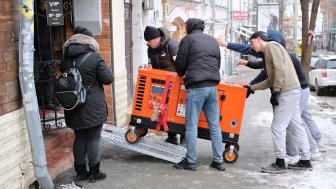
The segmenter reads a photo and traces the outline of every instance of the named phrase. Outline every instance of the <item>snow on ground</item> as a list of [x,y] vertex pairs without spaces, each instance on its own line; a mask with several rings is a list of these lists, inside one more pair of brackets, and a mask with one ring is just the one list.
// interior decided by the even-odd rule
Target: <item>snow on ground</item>
[[[314,170],[312,171],[296,171],[288,170],[287,173],[278,175],[266,174],[259,172],[253,172],[246,170],[237,170],[235,171],[245,172],[246,178],[245,178],[248,182],[268,185],[270,182],[274,183],[274,188],[316,189],[336,189],[336,116],[336,107],[322,108],[318,103],[324,102],[315,97],[311,96],[309,103],[309,109],[321,131],[322,137],[328,152],[322,154],[322,157],[317,161],[313,161],[312,163]],[[270,127],[272,116],[272,112],[267,111],[256,113],[253,125],[261,127]],[[323,104],[328,105],[334,106],[331,104]]]

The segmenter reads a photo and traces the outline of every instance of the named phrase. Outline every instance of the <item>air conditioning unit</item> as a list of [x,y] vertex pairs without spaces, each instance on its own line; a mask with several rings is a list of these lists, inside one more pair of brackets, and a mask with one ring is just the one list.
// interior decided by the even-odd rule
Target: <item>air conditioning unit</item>
[[75,27],[80,26],[88,28],[94,35],[101,35],[102,33],[102,17],[101,0],[73,0],[73,6],[74,14],[73,12],[74,18],[74,25]]

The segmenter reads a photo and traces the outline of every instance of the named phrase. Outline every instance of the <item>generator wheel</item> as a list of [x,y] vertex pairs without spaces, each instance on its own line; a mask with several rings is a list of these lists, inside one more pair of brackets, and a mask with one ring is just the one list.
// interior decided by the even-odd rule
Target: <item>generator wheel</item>
[[225,149],[230,148],[230,145],[233,145],[237,152],[238,151],[240,150],[240,147],[238,143],[226,143],[225,145]]
[[140,127],[136,127],[136,129],[134,130],[139,131],[137,132],[141,135],[139,136],[142,137],[146,136],[148,132],[148,128]]
[[140,139],[140,135],[138,131],[136,130],[135,129],[132,137],[131,134],[131,129],[129,129],[125,134],[125,138],[128,143],[133,144],[137,143]]
[[232,163],[236,162],[236,161],[238,158],[238,152],[234,147],[233,152],[230,157],[230,148],[226,148],[223,153],[223,157],[225,162],[228,163]]

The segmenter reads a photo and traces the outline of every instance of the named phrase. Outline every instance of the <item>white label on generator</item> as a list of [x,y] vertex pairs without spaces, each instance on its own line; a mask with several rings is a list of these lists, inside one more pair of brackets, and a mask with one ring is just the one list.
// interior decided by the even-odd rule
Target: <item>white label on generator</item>
[[185,105],[183,104],[178,104],[177,109],[177,116],[180,117],[185,117]]
[[229,138],[234,138],[234,134],[232,133],[230,133],[229,136]]

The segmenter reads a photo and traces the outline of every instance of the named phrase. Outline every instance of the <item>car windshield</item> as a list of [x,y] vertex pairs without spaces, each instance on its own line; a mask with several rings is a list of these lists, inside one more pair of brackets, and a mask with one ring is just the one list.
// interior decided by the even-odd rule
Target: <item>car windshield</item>
[[326,69],[336,69],[336,59],[333,59],[328,61]]

